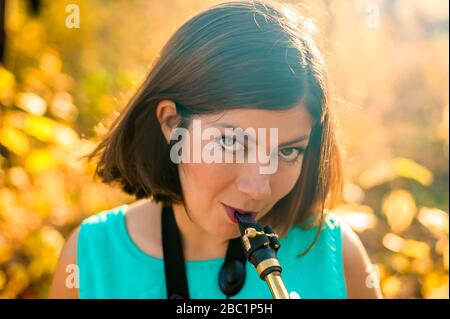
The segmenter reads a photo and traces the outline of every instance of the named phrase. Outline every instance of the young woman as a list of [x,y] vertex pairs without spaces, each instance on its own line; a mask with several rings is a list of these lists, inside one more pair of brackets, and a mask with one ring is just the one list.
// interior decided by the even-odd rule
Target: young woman
[[[168,41],[145,81],[125,109],[115,121],[104,139],[88,158],[99,158],[96,174],[106,183],[117,184],[127,193],[136,196],[136,202],[101,212],[88,218],[70,235],[62,252],[51,290],[51,298],[168,298],[168,286],[185,282],[188,298],[223,298],[227,296],[218,280],[232,240],[241,236],[234,211],[253,216],[260,225],[270,225],[279,236],[281,246],[278,253],[284,283],[291,297],[312,298],[375,298],[381,295],[370,273],[371,265],[366,252],[357,236],[330,212],[338,203],[343,181],[340,150],[336,140],[332,111],[327,90],[325,67],[320,51],[300,19],[296,19],[284,7],[260,1],[235,1],[212,7],[188,20]],[[248,261],[245,265],[243,282],[230,298],[271,298],[270,290]],[[259,155],[255,161],[222,161],[242,152],[248,160],[250,149],[257,147],[268,154],[274,169],[268,173],[260,169],[267,166]],[[166,249],[162,224],[168,223],[169,215],[173,217],[182,247]],[[219,161],[193,160],[192,156],[205,154],[206,145],[219,153]],[[243,139],[229,133],[229,128],[253,129],[256,134]],[[169,255],[183,256],[175,271],[167,267]],[[201,123],[201,132],[215,132],[198,141],[194,124]],[[176,130],[182,128],[190,134],[181,143]],[[175,158],[177,154],[190,155],[180,162]],[[77,265],[75,273],[67,272],[68,265]],[[266,141],[271,140],[276,130],[276,147]],[[76,275],[75,285],[68,284],[70,275]],[[184,146],[174,152],[175,145]]]

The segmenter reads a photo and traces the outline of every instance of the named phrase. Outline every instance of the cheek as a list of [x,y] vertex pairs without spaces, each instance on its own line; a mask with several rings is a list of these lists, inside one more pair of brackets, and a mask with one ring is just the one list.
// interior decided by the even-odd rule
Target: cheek
[[[179,174],[181,183],[184,190],[190,190],[186,194],[195,194],[195,197],[199,196],[205,201],[205,194],[213,194],[224,189],[232,179],[231,168],[229,164],[213,163],[206,163],[202,162],[198,163],[192,162],[190,163],[181,163],[179,166]],[[194,142],[192,139],[187,147],[190,147],[190,159],[192,160],[194,156]],[[202,140],[200,150],[203,150],[208,142],[210,143],[211,141]],[[192,137],[194,135],[190,132]]]
[[274,197],[275,202],[276,202],[286,195],[292,190],[299,178],[301,172],[301,168],[295,167],[287,168],[279,171],[275,176],[272,182],[272,189],[275,199]]
[[180,169],[180,178],[183,189],[188,189],[190,193],[194,193],[204,200],[206,199],[204,195],[214,196],[214,194],[219,193],[227,187],[232,180],[233,176],[229,167],[225,168],[226,164],[204,163],[189,163],[187,164],[181,164]]

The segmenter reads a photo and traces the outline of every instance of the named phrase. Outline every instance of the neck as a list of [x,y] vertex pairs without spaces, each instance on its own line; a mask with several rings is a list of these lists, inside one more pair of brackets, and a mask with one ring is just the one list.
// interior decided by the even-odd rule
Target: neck
[[225,257],[226,252],[228,245],[228,240],[220,237],[214,236],[206,232],[197,224],[189,218],[183,205],[173,205],[173,209],[178,228],[181,236],[184,257],[186,261],[214,259]]

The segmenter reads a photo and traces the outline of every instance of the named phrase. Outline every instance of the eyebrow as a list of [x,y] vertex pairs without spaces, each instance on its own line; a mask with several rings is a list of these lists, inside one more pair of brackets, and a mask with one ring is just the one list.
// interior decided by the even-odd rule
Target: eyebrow
[[299,137],[294,139],[294,140],[280,144],[278,147],[281,147],[293,144],[304,141],[305,140],[309,138],[309,134],[305,134],[305,135]]
[[[305,134],[305,135],[298,137],[293,140],[283,143],[278,145],[279,148],[282,147],[294,144],[300,142],[301,142],[309,138],[310,135],[309,134]],[[235,129],[238,128],[231,124],[221,122],[223,123],[217,123],[216,125],[223,128],[231,128]],[[245,135],[254,143],[256,143],[255,139],[251,136],[249,135]]]

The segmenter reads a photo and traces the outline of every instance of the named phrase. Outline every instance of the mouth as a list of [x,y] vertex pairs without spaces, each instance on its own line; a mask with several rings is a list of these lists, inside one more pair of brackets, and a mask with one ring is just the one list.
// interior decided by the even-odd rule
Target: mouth
[[237,224],[238,223],[238,219],[236,215],[239,214],[239,219],[242,220],[246,220],[251,221],[256,219],[257,214],[256,212],[248,211],[226,205],[222,203],[225,209],[227,215],[232,222]]

